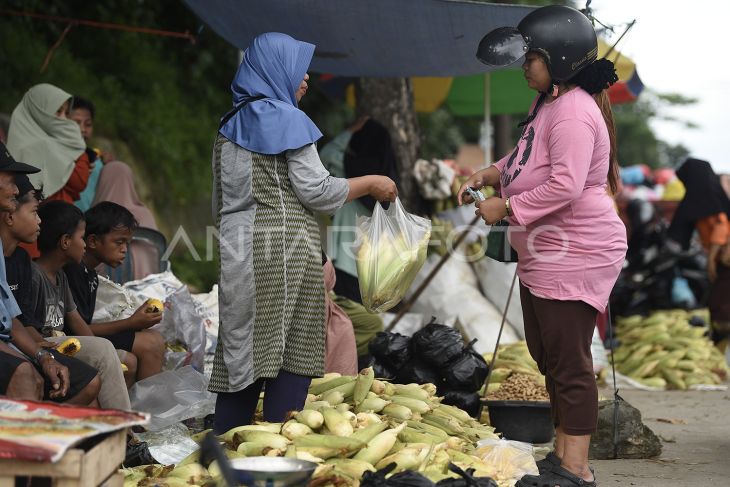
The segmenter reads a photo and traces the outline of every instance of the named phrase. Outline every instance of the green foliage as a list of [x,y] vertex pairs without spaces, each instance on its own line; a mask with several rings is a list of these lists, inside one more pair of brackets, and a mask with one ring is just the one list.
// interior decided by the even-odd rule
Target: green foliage
[[465,142],[465,138],[457,122],[457,118],[452,115],[446,108],[441,108],[429,114],[419,114],[419,123],[422,141],[421,148],[421,157],[426,159],[439,158],[437,159],[453,158],[456,154],[460,146]]
[[[164,188],[164,191],[150,191],[155,207],[164,209],[170,205],[179,208],[210,201],[210,151],[218,117],[230,106],[229,83],[237,62],[237,51],[209,30],[203,32],[195,46],[185,40],[81,26],[73,27],[54,54],[46,71],[38,72],[48,50],[65,28],[64,24],[14,17],[0,17],[0,61],[4,72],[0,79],[0,111],[10,113],[28,88],[39,82],[53,83],[71,93],[91,99],[97,107],[96,133],[104,138],[124,141],[129,145],[136,161],[137,179],[145,181],[149,188]],[[60,2],[30,0],[11,2],[18,10],[175,31],[195,30],[200,22],[177,0],[89,2],[80,0]]]
[[685,106],[696,103],[696,99],[688,98],[678,94],[657,94],[646,90],[636,102],[613,106],[617,135],[619,163],[624,166],[639,164],[646,164],[652,168],[675,165],[686,157],[689,152],[684,146],[661,140],[650,125],[651,120],[662,120],[680,123],[688,128],[694,128],[694,124],[677,119],[667,114],[667,109],[677,106]]
[[[161,228],[168,233],[181,224],[196,242],[201,239],[207,225],[212,224],[210,209],[210,153],[218,119],[230,106],[230,82],[237,65],[237,50],[208,29],[202,30],[195,45],[186,40],[75,25],[54,53],[46,71],[41,73],[40,68],[49,49],[58,39],[66,26],[62,23],[7,16],[0,16],[0,93],[0,112],[11,113],[27,89],[40,82],[52,83],[69,92],[92,100],[96,106],[95,143],[114,152],[134,167],[138,185],[155,211]],[[53,15],[180,32],[196,32],[201,22],[178,0],[108,0],[101,2],[78,0],[51,2],[41,0],[5,1],[5,8]],[[217,280],[217,265],[213,262],[195,262],[188,252],[173,253],[172,262],[176,274],[199,289],[206,290]]]

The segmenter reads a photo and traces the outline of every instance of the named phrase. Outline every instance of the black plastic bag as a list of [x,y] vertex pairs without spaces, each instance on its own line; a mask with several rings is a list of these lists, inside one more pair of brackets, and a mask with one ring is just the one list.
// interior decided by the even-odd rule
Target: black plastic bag
[[398,370],[396,380],[397,382],[405,384],[412,383],[423,384],[432,383],[438,386],[443,383],[440,373],[432,366],[417,358],[415,358]]
[[396,374],[387,367],[380,362],[379,359],[375,359],[372,364],[374,372],[374,376],[379,379],[384,379],[390,381],[396,380]]
[[443,396],[442,404],[445,404],[455,406],[467,412],[471,416],[475,418],[479,415],[480,405],[480,396],[478,392],[471,392],[447,389],[443,390],[440,389],[438,393]]
[[383,365],[392,370],[398,370],[411,360],[411,351],[410,347],[411,339],[408,337],[397,333],[385,332],[378,332],[369,344],[369,352],[374,357]]
[[439,481],[436,485],[436,487],[499,487],[494,480],[488,477],[474,477],[473,475],[475,471],[474,469],[468,469],[465,471],[450,462],[449,469],[461,476],[461,478],[455,479],[446,479]]
[[489,368],[485,360],[480,354],[473,350],[472,346],[476,342],[476,338],[465,348],[461,355],[448,364],[445,369],[443,375],[446,383],[451,389],[463,391],[478,391],[483,385],[489,372]]
[[377,472],[365,472],[360,483],[360,487],[433,487],[436,485],[427,478],[416,472],[410,471],[399,472],[388,479],[384,478],[396,467],[396,463],[392,463]]
[[460,355],[464,348],[464,341],[461,333],[457,330],[447,326],[434,323],[431,323],[413,335],[412,341],[413,349],[413,353],[424,361],[439,368],[445,368],[446,364]]

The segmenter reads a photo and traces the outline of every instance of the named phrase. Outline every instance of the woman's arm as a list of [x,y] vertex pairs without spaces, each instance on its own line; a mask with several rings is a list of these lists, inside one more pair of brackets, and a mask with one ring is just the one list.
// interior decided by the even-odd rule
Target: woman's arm
[[367,195],[371,196],[378,201],[394,201],[398,195],[397,188],[394,182],[386,176],[374,175],[346,179],[349,186],[349,192],[346,201],[349,202]]
[[549,135],[548,146],[551,169],[548,180],[529,191],[510,197],[510,207],[517,222],[521,225],[528,225],[564,207],[582,194],[586,180],[593,153],[595,137],[593,128],[588,124],[582,121],[572,119],[562,121],[555,125]]
[[460,205],[466,203],[473,203],[473,200],[469,194],[463,194],[466,190],[467,187],[477,188],[478,189],[487,186],[496,187],[500,184],[501,167],[500,162],[486,168],[478,171],[471,176],[461,187],[457,195],[457,199]]
[[295,194],[302,204],[313,212],[328,213],[333,213],[345,203],[349,192],[349,186],[346,179],[333,177],[324,167],[313,143],[298,149],[287,151],[288,174]]
[[78,200],[81,192],[85,189],[88,183],[91,171],[91,165],[87,154],[84,152],[76,161],[73,171],[71,175],[62,190],[71,196],[74,201]]

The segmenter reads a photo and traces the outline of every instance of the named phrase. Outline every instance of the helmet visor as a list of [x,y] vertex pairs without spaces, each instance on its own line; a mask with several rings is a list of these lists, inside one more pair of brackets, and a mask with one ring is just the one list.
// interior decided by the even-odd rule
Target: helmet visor
[[477,52],[477,58],[484,63],[491,66],[500,67],[504,67],[513,63],[522,57],[528,50],[528,46],[519,30],[512,27],[501,27],[492,31],[483,37],[479,44]]

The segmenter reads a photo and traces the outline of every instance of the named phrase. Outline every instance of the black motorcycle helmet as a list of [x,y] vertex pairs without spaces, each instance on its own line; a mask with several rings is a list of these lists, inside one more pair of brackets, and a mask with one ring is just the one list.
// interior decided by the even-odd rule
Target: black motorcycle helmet
[[590,21],[582,12],[567,6],[553,5],[537,9],[530,13],[519,23],[516,29],[512,27],[502,27],[492,31],[481,39],[477,52],[477,58],[489,66],[504,67],[513,63],[530,51],[537,51],[546,57],[546,63],[555,84],[569,80],[585,67],[596,60],[598,51],[597,38],[595,31]]

